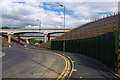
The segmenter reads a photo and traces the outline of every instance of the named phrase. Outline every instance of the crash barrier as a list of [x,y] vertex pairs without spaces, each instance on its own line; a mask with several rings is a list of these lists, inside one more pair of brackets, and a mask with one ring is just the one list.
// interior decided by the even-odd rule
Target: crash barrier
[[115,71],[115,69],[117,66],[117,54],[119,46],[119,32],[115,30],[114,32],[109,32],[105,34],[100,35],[95,37],[80,39],[70,40],[52,40],[51,43],[51,49],[54,50],[58,50],[63,51],[64,46],[63,46],[65,42],[65,50],[66,52],[77,53],[93,58],[101,62],[111,69]]

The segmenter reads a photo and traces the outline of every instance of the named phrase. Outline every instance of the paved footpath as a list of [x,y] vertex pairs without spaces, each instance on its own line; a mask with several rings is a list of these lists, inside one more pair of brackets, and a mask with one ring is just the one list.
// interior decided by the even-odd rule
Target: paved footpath
[[74,80],[78,79],[79,80],[79,79],[83,80],[81,79],[86,80],[120,80],[120,78],[112,73],[111,72],[109,69],[98,61],[89,57],[82,55],[81,55],[77,53],[71,53],[59,51],[54,51],[56,52],[67,56],[71,58],[74,64],[74,69],[75,69],[77,70],[73,70],[73,72],[71,76],[72,79],[73,77],[73,80],[76,79]]

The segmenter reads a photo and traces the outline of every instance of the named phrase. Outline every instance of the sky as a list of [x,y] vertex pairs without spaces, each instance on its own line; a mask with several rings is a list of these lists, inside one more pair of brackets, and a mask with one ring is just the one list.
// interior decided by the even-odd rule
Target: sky
[[59,6],[62,5],[66,6],[65,7],[65,27],[68,28],[74,28],[87,23],[95,19],[103,17],[107,15],[113,14],[117,12],[118,10],[118,3],[117,1],[113,2],[112,0],[106,0],[108,2],[103,2],[104,0],[103,0],[100,2],[97,0],[96,0],[97,2],[94,1],[90,2],[84,1],[86,2],[81,2],[74,0],[74,2],[70,0],[60,1],[57,0],[57,3],[56,1],[50,2],[52,1],[45,1],[45,2],[38,0],[30,0],[32,1],[26,0],[1,0],[0,5],[1,5],[0,22],[0,27],[5,26],[11,27],[26,28],[39,28],[40,22],[41,19],[41,28],[64,28],[64,7]]

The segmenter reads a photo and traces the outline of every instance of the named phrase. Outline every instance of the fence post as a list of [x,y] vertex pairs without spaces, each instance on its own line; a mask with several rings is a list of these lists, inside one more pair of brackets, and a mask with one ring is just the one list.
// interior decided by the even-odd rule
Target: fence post
[[91,38],[93,34],[92,35],[93,31],[92,29],[93,29],[91,26]]
[[84,29],[84,39],[86,36],[86,29]]
[[86,28],[86,36],[88,39],[88,32],[89,28],[90,27]]
[[72,31],[71,33],[71,40],[72,38]]
[[105,32],[106,34],[107,30],[106,23],[104,24]]
[[115,23],[116,23],[114,19],[113,24],[113,30],[116,30],[115,26],[116,27]]
[[99,35],[99,24],[97,27],[97,35]]
[[80,39],[81,37],[82,29],[81,31],[80,29]]
[[78,36],[77,35],[77,30],[75,30],[75,38],[76,40]]

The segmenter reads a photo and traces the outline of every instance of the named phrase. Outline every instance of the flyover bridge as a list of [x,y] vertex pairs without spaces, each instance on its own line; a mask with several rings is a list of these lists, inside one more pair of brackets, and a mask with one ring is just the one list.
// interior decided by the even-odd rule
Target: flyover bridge
[[[48,40],[50,40],[50,35],[53,34],[58,33],[62,33],[70,31],[71,29],[55,28],[52,29],[2,29],[1,28],[0,33],[7,33],[8,37],[8,43],[11,44],[11,35],[17,35],[19,40],[18,41],[20,40],[20,34],[29,33],[40,33],[44,35],[44,42],[46,42],[48,37]],[[11,47],[11,45],[8,46]],[[27,37],[27,36],[26,35],[26,37]]]
[[[32,39],[40,39],[38,38],[44,39],[44,36],[35,36],[29,35],[31,36],[23,35],[18,35],[20,36],[16,35],[14,37],[18,39],[19,42],[19,38],[24,39],[25,39],[27,44],[29,44],[29,40]],[[49,36],[48,39],[49,40],[53,39],[57,36]]]

